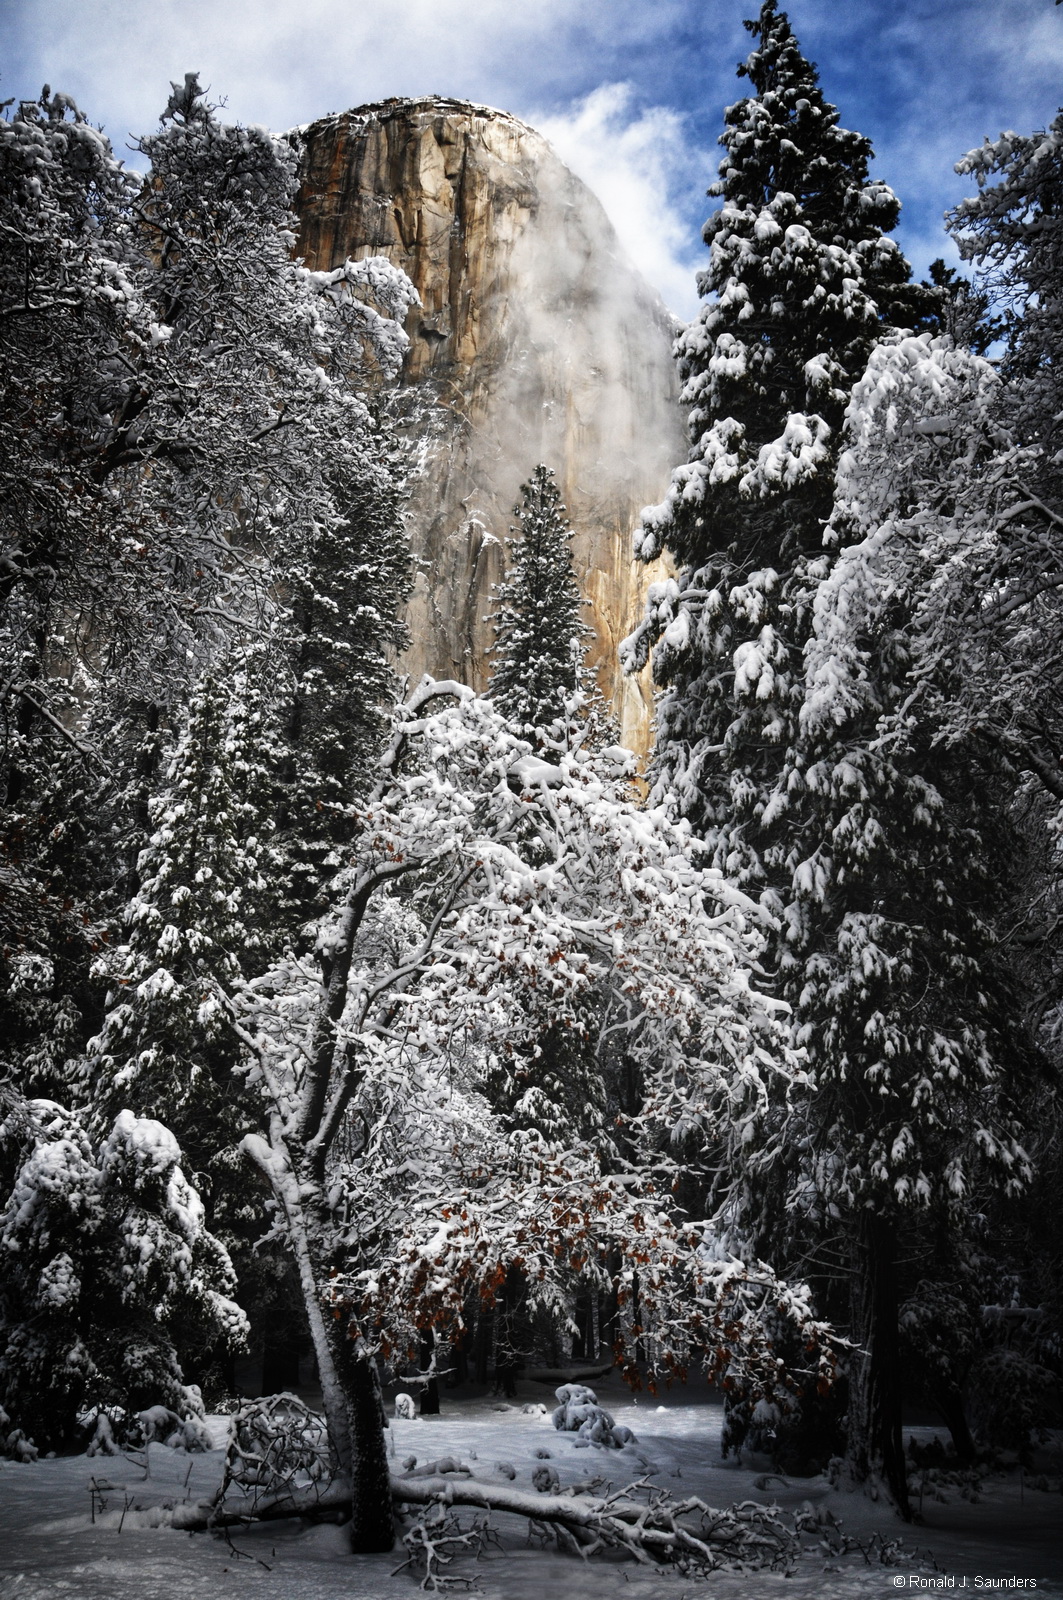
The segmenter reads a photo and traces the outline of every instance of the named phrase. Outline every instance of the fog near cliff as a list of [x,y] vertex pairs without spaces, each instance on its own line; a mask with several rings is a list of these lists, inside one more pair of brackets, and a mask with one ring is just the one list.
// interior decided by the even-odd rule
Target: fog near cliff
[[406,322],[411,341],[396,401],[411,474],[407,522],[417,563],[407,616],[412,640],[403,665],[416,679],[425,671],[482,686],[489,679],[492,596],[520,488],[540,462],[554,470],[575,531],[573,556],[595,635],[592,658],[631,748],[644,751],[649,737],[649,685],[619,676],[616,647],[640,616],[650,571],[633,560],[632,533],[642,506],[662,499],[673,465],[687,454],[672,348],[675,321],[647,280],[634,269],[601,204],[538,131],[510,115],[447,98],[427,97],[360,108],[310,125],[302,133],[299,250],[313,266],[328,268],[348,255],[385,254],[411,276],[421,300]]
[[[686,120],[667,106],[639,107],[631,82],[604,84],[563,113],[533,110],[526,119],[548,139],[563,162],[580,178],[601,202],[631,262],[661,296],[666,306],[682,320],[691,320],[697,308],[696,273],[706,265],[700,239],[691,233],[683,208],[683,195],[705,188],[716,158],[692,144]],[[707,216],[711,202],[706,198],[703,207]]]

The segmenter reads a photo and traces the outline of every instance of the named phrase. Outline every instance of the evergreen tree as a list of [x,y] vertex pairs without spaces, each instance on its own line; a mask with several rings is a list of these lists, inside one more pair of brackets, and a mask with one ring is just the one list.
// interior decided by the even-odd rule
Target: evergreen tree
[[[519,524],[511,531],[509,572],[493,591],[497,605],[490,691],[493,701],[512,728],[539,748],[556,752],[586,741],[592,723],[597,734],[610,725],[584,664],[589,629],[580,616],[584,602],[572,565],[571,542],[573,535],[552,471],[540,463],[522,489],[522,502],[513,510]],[[549,1139],[602,1134],[607,1093],[596,1051],[591,1001],[580,1029],[549,1026],[521,1052],[498,1060],[490,1079],[492,1102],[513,1127],[537,1131]]]
[[698,283],[707,305],[676,343],[692,445],[688,463],[675,471],[667,500],[644,513],[637,554],[650,561],[667,548],[681,565],[678,579],[653,586],[645,622],[625,645],[629,668],[642,667],[655,640],[654,676],[665,691],[659,703],[654,792],[687,816],[731,877],[757,891],[770,875],[762,810],[794,727],[800,696],[801,651],[808,631],[808,564],[821,558],[845,406],[874,343],[891,324],[909,325],[934,303],[909,281],[909,266],[888,233],[896,224],[899,202],[886,185],[867,177],[871,146],[866,137],[842,128],[775,0],[765,0],[757,20],[746,23],[758,46],[739,70],[757,92],[727,109],[719,181],[708,191],[723,202],[704,227],[711,261]]
[[[986,944],[975,912],[953,908],[946,873],[956,840],[917,761],[904,778],[862,744],[874,738],[876,692],[899,704],[906,669],[899,623],[872,658],[877,688],[851,727],[837,704],[818,721],[807,715],[805,654],[841,543],[859,536],[834,509],[845,408],[874,346],[893,327],[932,318],[942,292],[910,285],[908,265],[888,234],[900,209],[889,188],[868,178],[869,141],[841,126],[774,0],[747,26],[759,44],[741,69],[757,93],[727,110],[718,194],[724,203],[704,229],[711,256],[699,287],[713,298],[677,344],[693,446],[663,505],[645,512],[640,554],[651,559],[667,546],[682,564],[678,578],[652,587],[646,621],[627,647],[632,666],[641,666],[655,638],[654,675],[662,686],[653,793],[689,819],[730,881],[762,899],[778,920],[772,961],[779,990],[797,1009],[797,1038],[809,1052],[817,1086],[801,1138],[783,1146],[803,1161],[733,1170],[725,1213],[748,1235],[786,1252],[785,1215],[813,1210],[812,1193],[845,1236],[853,1288],[849,1458],[857,1478],[884,1474],[903,1509],[907,1495],[900,1456],[894,1239],[875,1230],[896,1203],[928,1199],[904,1163],[923,1142],[911,1137],[913,1085],[960,1076],[971,1103],[963,1134],[975,1140],[974,1103],[993,1077],[992,1046],[962,1019],[964,1002],[984,978],[978,959]],[[898,1018],[917,975],[940,954],[934,940],[943,939],[956,968],[928,986],[920,1020]],[[941,915],[918,954],[905,942],[917,923],[922,873],[930,873]],[[888,1061],[902,1034],[905,1072]],[[1007,1131],[999,1142],[1010,1160],[1022,1160]],[[974,930],[981,940],[967,957],[961,941]],[[922,1060],[931,1038],[940,1073]],[[940,1108],[926,1106],[922,1131],[934,1123]],[[986,858],[976,853],[970,872],[978,878]]]
[[405,630],[396,615],[408,589],[409,555],[399,513],[397,483],[388,458],[388,431],[382,422],[370,439],[372,454],[358,463],[358,471],[335,474],[333,489],[340,515],[292,534],[276,560],[283,611],[276,628],[275,648],[280,677],[273,712],[278,770],[278,837],[281,883],[276,915],[290,938],[305,921],[324,910],[326,887],[342,861],[339,851],[353,839],[352,806],[364,798],[372,782],[398,680],[392,663],[405,641]]
[[181,1153],[171,1133],[157,1121],[122,1111],[102,1137],[92,1138],[82,1118],[51,1101],[6,1095],[0,1129],[0,1166],[7,1200],[0,1212],[0,1249],[5,1267],[0,1284],[0,1407],[8,1451],[27,1458],[31,1439],[40,1449],[68,1446],[83,1436],[84,1412],[108,1411],[123,1436],[134,1436],[138,1410],[163,1404],[179,1419],[202,1416],[200,1398],[184,1384],[175,1348],[205,1349],[220,1337],[234,1345],[243,1342],[246,1319],[230,1298],[234,1277],[226,1251],[205,1228],[202,1202],[179,1168]]
[[1063,576],[1059,555],[1063,487],[1063,111],[1047,129],[1024,137],[1011,133],[966,154],[957,169],[974,175],[979,189],[952,212],[948,222],[963,255],[981,268],[982,284],[1005,309],[1005,350],[999,368],[1003,381],[993,407],[997,447],[989,513],[973,501],[964,508],[966,561],[955,561],[949,583],[938,585],[941,603],[930,624],[937,640],[951,630],[950,647],[959,642],[967,660],[967,692],[955,697],[952,721],[978,725],[996,740],[1017,774],[1034,780],[1055,807],[1063,798]]
[[[946,699],[958,663],[922,655],[916,614],[922,570],[918,549],[935,517],[950,518],[965,479],[983,470],[990,444],[971,422],[980,413],[982,364],[944,339],[904,336],[876,348],[851,402],[831,533],[842,547],[815,595],[799,729],[768,807],[789,819],[788,883],[774,901],[784,931],[777,947],[778,977],[816,1081],[815,1095],[803,1107],[790,1199],[805,1250],[811,1223],[824,1239],[842,1231],[853,1259],[850,1327],[858,1348],[850,1364],[848,1464],[860,1481],[883,1474],[902,1509],[907,1508],[900,1426],[902,1389],[899,1313],[904,1259],[919,1228],[962,1242],[970,1230],[965,1210],[988,1183],[1015,1195],[1031,1178],[1017,1106],[1035,1063],[995,926],[1016,860],[1005,771],[995,749],[976,736],[948,740],[933,709],[934,692]],[[947,430],[932,426],[942,410],[951,418]]]
[[165,784],[149,805],[154,830],[138,861],[140,886],[126,909],[127,941],[101,964],[113,985],[102,1029],[91,1044],[84,1068],[91,1083],[96,1117],[105,1121],[125,1107],[161,1115],[175,1131],[195,1172],[215,1171],[242,1133],[232,1071],[239,1050],[228,1023],[224,996],[261,967],[267,942],[264,915],[270,866],[268,805],[271,797],[271,775],[263,760],[263,718],[260,692],[246,669],[207,669],[194,694],[185,729],[171,758]]
[[[203,668],[239,638],[271,631],[283,589],[298,610],[299,571],[376,517],[384,524],[382,552],[367,556],[361,531],[342,555],[347,588],[333,597],[334,640],[358,632],[349,652],[383,678],[382,654],[394,640],[393,597],[375,570],[403,565],[384,431],[358,392],[370,375],[394,376],[407,341],[399,323],[415,291],[402,273],[377,258],[313,274],[291,258],[296,159],[291,145],[261,129],[221,125],[191,74],[171,95],[160,130],[140,145],[152,164],[148,183],[123,172],[105,137],[61,94],[23,103],[0,119],[0,224],[8,244],[0,264],[0,379],[16,401],[0,416],[0,784],[0,869],[6,881],[0,985],[4,1032],[20,1044],[46,999],[57,1019],[56,1061],[100,1025],[100,996],[88,973],[100,936],[137,885],[133,865],[148,828],[147,799],[160,782],[159,757]],[[295,806],[304,833],[330,814],[305,738],[288,789],[305,773],[307,791]],[[277,675],[314,702],[313,660],[303,662],[296,618]],[[18,965],[22,954],[51,960],[51,981],[30,1006]],[[372,721],[380,694],[350,673],[363,718]],[[306,625],[311,636],[322,636],[321,607]],[[364,644],[368,615],[378,636]]]
[[572,567],[571,544],[573,534],[551,469],[539,464],[522,490],[522,502],[514,510],[518,526],[510,531],[510,571],[493,592],[497,605],[490,691],[498,707],[517,732],[541,743],[547,729],[565,718],[573,698],[585,685],[584,659],[588,629],[580,617],[584,602]]
[[[379,257],[314,273],[290,257],[297,157],[289,141],[219,122],[191,74],[171,95],[160,130],[140,145],[152,164],[148,183],[122,173],[104,137],[61,95],[0,115],[0,219],[11,248],[0,263],[0,370],[18,401],[1,419],[0,661],[5,809],[3,996],[13,1076],[32,1093],[78,1093],[94,1149],[118,1113],[172,1120],[225,1231],[250,1220],[234,1141],[248,1126],[225,999],[319,906],[323,879],[331,877],[391,689],[388,656],[400,639],[394,616],[407,568],[386,426],[360,392],[396,374],[407,342],[400,323],[416,293],[404,275]],[[127,940],[96,972],[113,984],[98,1035],[72,1084],[79,1047],[100,1020],[102,985],[89,981],[90,962],[127,899]],[[233,638],[260,641],[255,669],[269,696],[237,664]],[[159,753],[185,723],[168,773]],[[271,819],[281,821],[281,861],[268,843]],[[159,1329],[160,1374],[173,1361]]]
[[958,344],[978,355],[984,355],[989,348],[1003,337],[1007,324],[1003,317],[995,313],[993,297],[985,286],[974,283],[939,258],[929,265],[930,281],[928,285],[942,292],[941,319],[944,331]]
[[1041,482],[1057,500],[1063,489],[1063,380],[1060,373],[1060,350],[1063,345],[1063,110],[1046,129],[1024,136],[1008,133],[967,153],[956,169],[975,178],[979,192],[963,201],[946,219],[963,256],[977,264],[984,274],[983,286],[1004,309],[1006,345],[1002,368],[1025,443],[1043,451]]

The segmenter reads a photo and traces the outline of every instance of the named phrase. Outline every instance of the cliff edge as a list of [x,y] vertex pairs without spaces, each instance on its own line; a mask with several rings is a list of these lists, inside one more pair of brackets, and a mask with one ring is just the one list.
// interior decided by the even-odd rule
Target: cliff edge
[[672,353],[673,319],[625,257],[601,205],[534,130],[504,112],[444,98],[396,99],[327,117],[301,130],[300,253],[311,267],[328,269],[348,257],[382,254],[407,271],[422,299],[406,323],[411,342],[402,380],[400,426],[411,453],[412,498],[407,519],[418,567],[408,614],[412,642],[403,665],[415,677],[426,671],[484,687],[489,671],[491,585],[500,577],[502,549],[521,486],[539,461],[554,469],[575,531],[574,559],[597,639],[590,655],[630,748],[645,752],[650,734],[650,696],[647,681],[621,678],[615,648],[638,616],[652,571],[631,560],[631,536],[640,507],[663,496],[672,466],[687,453]]

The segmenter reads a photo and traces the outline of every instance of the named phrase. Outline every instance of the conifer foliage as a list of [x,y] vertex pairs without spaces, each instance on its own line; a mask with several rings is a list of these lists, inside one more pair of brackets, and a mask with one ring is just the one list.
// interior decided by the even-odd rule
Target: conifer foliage
[[126,910],[127,940],[99,964],[112,986],[102,1032],[91,1042],[86,1069],[98,1080],[97,1115],[113,1114],[125,1107],[162,1109],[198,1170],[209,1167],[231,1113],[233,1043],[218,1002],[218,993],[257,973],[268,939],[271,775],[264,761],[265,732],[259,687],[247,670],[207,669],[193,696],[187,724],[170,761],[167,778],[151,805],[153,831],[137,862],[141,885]]
[[[219,121],[192,74],[173,90],[159,129],[139,146],[151,165],[147,181],[124,174],[106,139],[65,96],[45,94],[0,118],[0,210],[6,244],[0,268],[0,375],[17,401],[0,419],[0,634],[4,911],[0,996],[18,1093],[64,1101],[41,1127],[73,1119],[82,1132],[56,1136],[92,1194],[111,1181],[110,1145],[124,1117],[157,1129],[163,1199],[179,1161],[188,1161],[210,1202],[243,1203],[247,1187],[215,1181],[240,1163],[234,1145],[246,1122],[232,1073],[237,1050],[218,998],[259,971],[268,949],[294,935],[336,864],[329,824],[350,797],[382,731],[406,558],[386,425],[365,391],[395,375],[407,343],[400,320],[417,296],[406,276],[379,257],[314,273],[290,257],[297,157],[291,141]],[[136,1323],[145,1373],[156,1358],[161,1393],[177,1381],[175,1318],[192,1327],[191,1300],[158,1290],[158,1318]],[[51,1137],[32,1135],[45,1154],[12,1155],[3,1175],[20,1186],[20,1215],[48,1202]],[[120,1393],[122,1344],[110,1336],[95,1347],[94,1393]],[[41,1386],[26,1394],[20,1426],[52,1436]],[[5,1338],[18,1335],[25,1284],[0,1305]],[[112,1318],[85,1294],[74,1321]],[[106,1285],[94,1259],[86,1281]]]
[[667,500],[645,512],[637,553],[649,561],[668,548],[682,566],[678,578],[652,587],[645,622],[625,646],[629,666],[642,667],[654,642],[654,679],[666,690],[658,710],[657,787],[715,847],[717,861],[758,888],[766,870],[749,835],[758,828],[765,791],[793,729],[801,650],[807,630],[805,561],[818,555],[831,505],[840,426],[851,388],[882,329],[919,314],[906,260],[888,234],[897,221],[899,204],[887,185],[869,179],[870,141],[842,127],[774,0],[766,0],[756,21],[746,23],[758,46],[739,70],[756,92],[727,109],[719,180],[708,192],[722,201],[703,231],[711,258],[698,283],[707,304],[676,343],[685,404],[689,406],[690,456],[675,472]]
[[172,1134],[157,1121],[122,1111],[102,1138],[92,1138],[81,1117],[52,1102],[7,1094],[0,1129],[0,1167],[6,1200],[0,1215],[0,1322],[5,1330],[0,1365],[0,1411],[13,1426],[5,1445],[10,1453],[31,1460],[39,1448],[68,1446],[79,1437],[79,1413],[105,1413],[120,1436],[135,1436],[137,1411],[162,1404],[178,1419],[202,1416],[202,1402],[183,1380],[174,1344],[178,1328],[186,1350],[222,1339],[240,1343],[247,1320],[230,1298],[234,1276],[226,1252],[206,1228],[202,1202],[180,1168],[181,1153]]
[[321,471],[334,473],[337,515],[292,532],[277,560],[280,613],[275,627],[274,654],[278,677],[273,698],[274,752],[277,770],[277,841],[281,891],[278,913],[285,923],[304,921],[324,909],[323,892],[341,858],[337,852],[353,838],[349,807],[372,787],[375,757],[387,732],[387,712],[396,692],[392,661],[407,636],[396,615],[408,588],[408,550],[399,519],[397,482],[382,437],[374,458],[358,461],[357,471],[335,471],[335,463],[322,463]]
[[628,647],[637,665],[656,636],[655,677],[666,686],[660,709],[655,791],[701,830],[719,868],[779,918],[771,962],[779,992],[792,1004],[796,1040],[808,1053],[815,1091],[803,1101],[804,1136],[790,1144],[790,1176],[779,1192],[780,1168],[747,1187],[746,1228],[786,1252],[776,1200],[807,1229],[809,1218],[845,1237],[853,1291],[847,1314],[857,1347],[850,1368],[849,1461],[858,1479],[884,1474],[902,1508],[906,1495],[899,1427],[897,1232],[906,1211],[938,1205],[945,1217],[985,1156],[1011,1185],[1028,1173],[1012,1115],[995,1098],[1007,1049],[1007,988],[994,968],[985,911],[999,882],[1001,855],[987,843],[987,815],[964,781],[962,762],[936,751],[932,727],[885,746],[877,740],[880,720],[906,701],[910,660],[903,597],[893,592],[863,633],[844,615],[867,570],[835,563],[865,533],[855,439],[875,434],[870,412],[890,406],[890,359],[854,394],[875,344],[933,309],[934,295],[908,286],[908,264],[888,237],[899,208],[889,189],[868,179],[869,141],[842,128],[774,0],[748,25],[759,45],[742,69],[758,93],[728,110],[718,194],[724,203],[705,228],[712,258],[701,288],[715,296],[677,347],[691,413],[692,459],[675,473],[668,501],[644,514],[643,555],[669,547],[684,564],[678,578],[652,589],[645,626]]
[[[582,619],[583,597],[572,565],[572,534],[552,471],[540,463],[522,490],[522,501],[514,510],[519,523],[509,542],[510,570],[493,592],[498,605],[490,690],[494,703],[516,733],[531,740],[538,749],[555,753],[589,742],[602,744],[612,725],[584,663],[589,629]],[[608,1093],[590,1021],[579,1030],[550,1024],[522,1050],[499,1063],[492,1086],[492,1102],[516,1125],[559,1139],[575,1126],[583,1133],[602,1132]]]
[[963,1239],[969,1198],[988,1182],[1014,1195],[1031,1179],[1018,1104],[1034,1060],[996,928],[1016,856],[1005,771],[996,748],[973,731],[950,738],[941,711],[956,691],[957,660],[940,651],[925,652],[915,611],[937,541],[966,493],[965,479],[980,478],[992,456],[979,417],[996,383],[987,365],[946,339],[907,335],[877,347],[850,403],[833,526],[846,542],[815,595],[799,730],[771,804],[789,817],[791,881],[779,901],[785,934],[778,953],[779,976],[818,1085],[806,1121],[812,1160],[799,1175],[798,1215],[841,1216],[858,1236],[852,1330],[869,1356],[853,1362],[849,1455],[860,1478],[883,1469],[900,1504],[905,1505],[897,1326],[900,1256],[922,1217],[931,1216],[941,1238]]
[[551,469],[539,464],[521,490],[522,498],[514,513],[518,521],[510,539],[511,569],[496,589],[494,660],[491,677],[491,693],[498,707],[520,734],[546,729],[564,716],[569,701],[582,686],[584,646],[588,630],[581,618],[583,600],[572,568],[571,547],[572,531]]
[[[519,1315],[564,1333],[585,1301],[588,1354],[604,1329],[633,1381],[699,1364],[728,1390],[728,1443],[773,1428],[779,1458],[825,1466],[820,1401],[845,1363],[851,1477],[884,1483],[907,1513],[900,1415],[905,1339],[963,1450],[973,1448],[961,1392],[969,1372],[1005,1374],[1012,1351],[978,1352],[983,1289],[1004,1276],[969,1241],[1032,1183],[1019,1100],[1059,1120],[999,929],[1001,910],[1038,891],[1057,908],[1063,789],[1058,227],[1063,124],[967,156],[982,191],[955,216],[967,254],[994,265],[1014,299],[1000,369],[957,341],[993,338],[988,292],[942,269],[920,290],[892,241],[898,201],[869,175],[869,141],[841,127],[776,0],[763,0],[742,74],[753,92],[728,110],[700,316],[677,342],[692,444],[663,504],[645,511],[638,553],[676,558],[625,653],[662,687],[652,795],[643,804],[591,686],[569,523],[552,470],[539,464],[523,487],[496,609],[491,696],[427,677],[397,705],[394,669],[409,571],[383,382],[397,375],[413,286],[383,259],[313,273],[291,259],[295,144],[219,122],[189,74],[142,148],[152,172],[132,181],[69,99],[46,92],[0,123],[0,376],[15,398],[0,416],[0,838],[0,1436],[16,1457],[77,1442],[94,1413],[101,1446],[155,1405],[194,1443],[202,1406],[180,1363],[211,1364],[245,1337],[256,1290],[246,1262],[282,1247],[321,1379],[332,1474],[348,1481],[353,1549],[388,1550],[396,1537],[378,1364],[431,1353],[494,1320],[497,1376],[511,1379]],[[1058,979],[1039,1010],[1063,1036]],[[803,1278],[810,1262],[826,1287],[817,1307]]]

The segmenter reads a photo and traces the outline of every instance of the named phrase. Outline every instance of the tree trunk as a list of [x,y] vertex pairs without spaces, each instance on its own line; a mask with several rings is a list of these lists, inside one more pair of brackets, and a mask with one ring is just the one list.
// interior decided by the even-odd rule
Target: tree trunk
[[440,1401],[438,1379],[436,1375],[436,1352],[437,1344],[434,1330],[430,1329],[420,1344],[419,1358],[422,1371],[430,1374],[422,1385],[420,1396],[420,1412],[422,1416],[440,1414]]
[[350,1547],[354,1553],[365,1554],[390,1551],[395,1545],[395,1525],[385,1437],[385,1418],[376,1364],[365,1352],[361,1340],[349,1337],[343,1324],[338,1322],[333,1325],[334,1354],[345,1396],[352,1444],[352,1519],[350,1525]]
[[622,1331],[618,1287],[622,1265],[622,1259],[618,1250],[610,1253],[608,1264],[609,1286],[606,1292],[602,1333],[604,1340],[611,1349],[615,1350],[622,1337]]
[[465,1308],[466,1323],[450,1344],[450,1369],[445,1383],[448,1389],[462,1386],[469,1381],[469,1361],[468,1357],[469,1323],[472,1319],[471,1300],[467,1300]]
[[[639,1280],[638,1272],[633,1272],[631,1282],[631,1313],[633,1330],[641,1326],[641,1306]],[[634,1352],[636,1363],[643,1364],[647,1359],[646,1345],[640,1332],[635,1338],[634,1345]]]
[[375,1364],[365,1355],[360,1340],[350,1338],[347,1320],[340,1315],[325,1316],[326,1249],[329,1233],[325,1199],[310,1178],[300,1184],[281,1141],[272,1147],[259,1135],[247,1135],[242,1146],[268,1178],[284,1212],[289,1242],[296,1262],[320,1376],[326,1422],[339,1473],[351,1483],[353,1510],[350,1532],[352,1550],[363,1554],[393,1549],[395,1530],[390,1493],[383,1407]]
[[489,1364],[493,1341],[494,1322],[493,1313],[481,1304],[477,1319],[474,1343],[474,1380],[479,1385],[486,1385],[488,1376]]
[[[312,1253],[302,1208],[298,1203],[293,1210],[284,1205],[290,1243],[296,1263],[316,1359],[329,1435],[339,1471],[345,1477],[351,1480],[353,1472],[353,1445],[349,1404],[343,1375],[339,1369],[330,1328],[326,1320],[321,1284]],[[284,1204],[284,1194],[278,1196]]]
[[911,1520],[901,1429],[901,1400],[895,1224],[892,1218],[867,1210],[861,1216],[853,1283],[853,1337],[857,1347],[851,1360],[847,1461],[849,1472],[857,1483],[865,1484],[881,1477],[904,1520]]
[[496,1385],[509,1400],[517,1396],[517,1377],[524,1354],[519,1341],[519,1325],[526,1294],[526,1279],[518,1266],[511,1263],[507,1269],[505,1283],[497,1305],[495,1314],[496,1336],[496,1358],[495,1369]]

